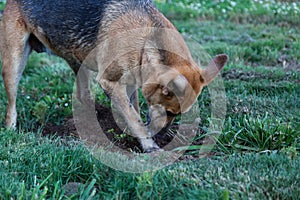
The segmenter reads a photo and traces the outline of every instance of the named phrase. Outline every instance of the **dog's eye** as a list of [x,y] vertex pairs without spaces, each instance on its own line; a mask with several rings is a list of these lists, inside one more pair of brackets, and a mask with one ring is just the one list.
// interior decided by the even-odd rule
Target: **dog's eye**
[[163,95],[167,97],[171,97],[174,96],[174,93],[170,90],[171,89],[165,86],[161,86],[161,90]]
[[169,97],[173,97],[174,95],[175,94],[171,91],[170,90],[167,96]]

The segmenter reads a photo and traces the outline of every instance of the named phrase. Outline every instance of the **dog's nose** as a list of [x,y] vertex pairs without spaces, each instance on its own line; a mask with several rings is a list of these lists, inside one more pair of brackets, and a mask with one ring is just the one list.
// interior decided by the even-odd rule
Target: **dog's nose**
[[149,110],[146,115],[146,121],[145,126],[148,126],[151,122],[151,118],[150,117]]

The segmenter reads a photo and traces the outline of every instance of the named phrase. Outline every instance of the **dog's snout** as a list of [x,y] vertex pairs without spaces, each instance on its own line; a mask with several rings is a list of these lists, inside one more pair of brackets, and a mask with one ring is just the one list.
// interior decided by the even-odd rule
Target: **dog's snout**
[[146,121],[145,126],[148,126],[151,122],[151,118],[149,112],[149,110],[146,115]]

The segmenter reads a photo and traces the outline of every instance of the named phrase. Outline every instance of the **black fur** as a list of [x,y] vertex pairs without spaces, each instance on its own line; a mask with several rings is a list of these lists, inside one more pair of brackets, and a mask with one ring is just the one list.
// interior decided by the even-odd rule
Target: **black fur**
[[[57,48],[69,49],[80,48],[81,43],[83,44],[93,44],[96,39],[100,24],[100,22],[103,17],[104,10],[109,1],[107,0],[17,0],[20,4],[29,24],[42,28],[50,43]],[[80,39],[80,43],[77,43]]]
[[[25,18],[29,24],[35,27],[40,27],[44,32],[49,43],[59,52],[62,48],[64,52],[71,51],[78,49],[83,49],[90,50],[95,47],[98,34],[101,29],[101,22],[105,14],[105,10],[109,5],[117,2],[122,4],[125,6],[106,12],[112,12],[117,13],[120,15],[131,9],[143,9],[144,12],[147,12],[149,4],[152,6],[152,0],[119,0],[121,1],[113,0],[16,0],[20,5]],[[45,50],[39,45],[32,48],[39,52]],[[38,44],[38,41],[33,41],[37,44]]]

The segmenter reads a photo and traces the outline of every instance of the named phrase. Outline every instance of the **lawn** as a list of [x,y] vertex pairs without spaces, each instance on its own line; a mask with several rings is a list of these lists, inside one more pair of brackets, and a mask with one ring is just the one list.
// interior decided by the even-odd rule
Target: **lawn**
[[[18,119],[18,129],[14,131],[4,129],[6,100],[2,77],[0,77],[0,199],[217,199],[299,199],[300,193],[300,75],[300,3],[295,1],[263,0],[210,1],[174,0],[156,0],[156,5],[174,24],[187,40],[195,57],[199,56],[200,51],[212,56],[224,52],[231,58],[219,78],[224,85],[226,96],[226,111],[220,133],[212,134],[211,127],[215,119],[211,114],[213,107],[209,89],[205,88],[198,100],[201,121],[198,134],[193,139],[193,144],[180,149],[188,149],[179,160],[159,169],[137,173],[126,172],[112,168],[94,156],[78,139],[71,137],[42,136],[43,129],[49,124],[61,125],[66,123],[65,119],[72,117],[72,94],[75,77],[64,61],[54,56],[32,53],[20,83],[17,106],[19,114]],[[112,151],[105,156],[122,167],[139,167],[135,160],[130,160]],[[202,138],[212,135],[217,143],[203,154]],[[106,106],[110,105],[108,99],[102,92],[98,91],[97,101]],[[151,160],[149,155],[142,155],[142,160]],[[78,186],[78,190],[72,193],[70,189]],[[0,0],[0,10],[5,5]],[[122,138],[128,136],[123,133]]]

